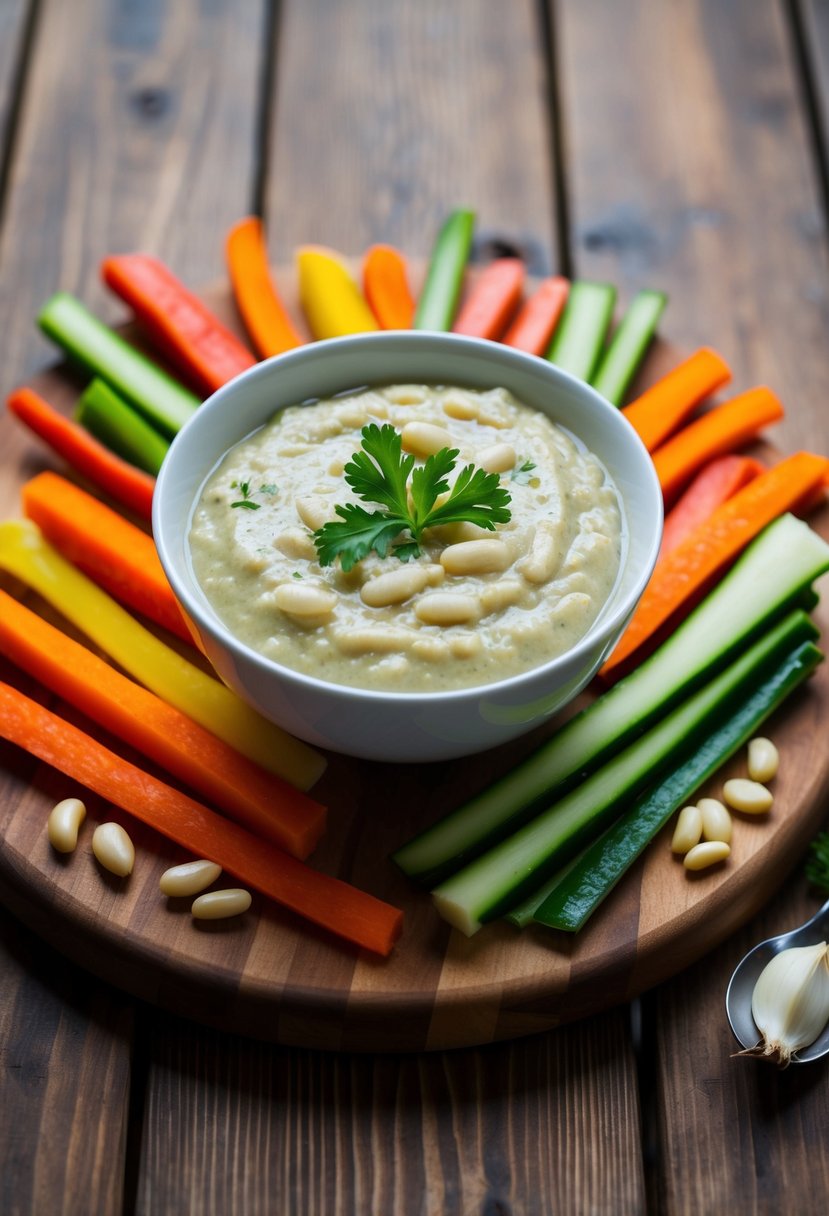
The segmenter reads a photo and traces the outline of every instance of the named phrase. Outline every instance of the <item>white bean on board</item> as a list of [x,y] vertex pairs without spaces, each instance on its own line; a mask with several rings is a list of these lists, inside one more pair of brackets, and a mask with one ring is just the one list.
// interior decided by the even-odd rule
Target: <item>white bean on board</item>
[[671,851],[675,854],[686,854],[700,841],[702,833],[702,817],[699,807],[695,805],[687,805],[679,812],[671,843]]
[[220,865],[206,859],[198,859],[171,867],[162,874],[158,884],[163,895],[173,898],[184,897],[196,895],[203,891],[220,877],[222,870]]
[[747,814],[764,814],[771,808],[773,801],[773,796],[769,790],[759,782],[744,778],[734,778],[725,782],[723,788],[723,797],[725,802],[734,809]]
[[683,865],[690,871],[698,871],[726,860],[730,855],[730,845],[722,841],[706,841],[695,845],[685,856]]
[[133,844],[126,830],[120,824],[110,821],[97,826],[93,834],[92,843],[92,851],[100,865],[109,872],[120,877],[125,877],[132,873],[135,860],[135,852]]
[[195,919],[208,920],[224,919],[240,915],[247,911],[250,907],[252,902],[250,893],[246,890],[239,888],[234,888],[205,893],[197,897],[192,904],[191,913]]
[[751,779],[758,782],[765,783],[770,781],[776,776],[779,765],[779,753],[777,748],[771,740],[765,737],[755,737],[748,743],[748,772]]
[[705,840],[731,843],[733,826],[731,816],[727,808],[720,800],[712,798],[701,798],[698,803],[702,822],[702,833]]
[[86,816],[86,807],[80,799],[73,797],[59,801],[52,809],[47,819],[47,831],[49,842],[56,851],[62,853],[70,853],[76,848],[81,825]]

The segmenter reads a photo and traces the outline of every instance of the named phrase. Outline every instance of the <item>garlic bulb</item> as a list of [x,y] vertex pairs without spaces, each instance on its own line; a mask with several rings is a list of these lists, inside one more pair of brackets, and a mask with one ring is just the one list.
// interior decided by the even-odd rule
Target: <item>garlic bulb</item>
[[829,948],[825,942],[816,945],[786,949],[774,956],[761,973],[755,985],[752,1000],[752,1014],[763,1039],[756,1047],[741,1054],[763,1057],[785,1068],[795,1053],[815,1041],[829,1021]]

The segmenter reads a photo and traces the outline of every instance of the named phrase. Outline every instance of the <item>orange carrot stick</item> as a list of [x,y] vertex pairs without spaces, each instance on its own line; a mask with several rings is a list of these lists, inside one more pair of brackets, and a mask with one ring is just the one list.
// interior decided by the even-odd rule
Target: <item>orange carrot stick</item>
[[683,485],[710,459],[733,450],[749,440],[755,438],[764,427],[781,419],[784,413],[782,404],[777,396],[764,385],[744,393],[705,413],[660,447],[652,456],[666,502],[672,501]]
[[555,329],[565,305],[569,291],[569,280],[561,276],[554,276],[545,280],[523,305],[502,339],[503,343],[543,357],[549,348]]
[[655,570],[629,625],[599,675],[606,680],[614,680],[630,665],[630,661],[663,626],[675,622],[680,611],[694,601],[694,597],[710,583],[765,526],[800,502],[823,482],[829,468],[829,459],[807,452],[799,452],[761,474],[720,507],[675,549],[658,560]]
[[154,478],[115,455],[82,427],[59,412],[37,393],[28,388],[18,388],[7,398],[7,407],[18,419],[62,457],[79,473],[126,507],[147,520],[151,519],[152,499],[155,483]]
[[253,215],[242,219],[230,229],[226,239],[225,254],[230,279],[236,303],[247,331],[254,346],[262,358],[270,357],[303,344],[304,340],[291,319],[277,291],[270,272],[265,237],[261,220]]
[[252,831],[302,860],[310,854],[325,830],[325,807],[278,777],[266,771],[151,692],[137,684],[0,589],[0,650],[14,663],[114,735],[136,748]]
[[757,460],[750,457],[732,454],[717,458],[702,468],[665,518],[660,556],[677,547],[700,523],[709,518],[715,509],[764,471],[764,466]]
[[161,261],[146,254],[128,254],[108,257],[101,264],[101,274],[106,284],[132,308],[140,325],[165,355],[195,381],[202,390],[211,393],[257,361],[253,355],[198,297],[189,291]]
[[389,245],[375,244],[367,251],[362,265],[362,281],[363,293],[378,322],[383,329],[407,329],[412,327],[415,308],[415,301],[409,286],[406,260],[399,251]]
[[700,348],[622,410],[624,415],[634,427],[648,450],[652,452],[675,430],[683,423],[701,401],[730,380],[732,372],[724,360],[714,351],[708,348]]
[[55,473],[43,472],[25,484],[21,491],[24,513],[38,525],[45,536],[65,557],[117,599],[189,642],[192,638],[159,560],[152,537],[83,490]]
[[523,262],[517,258],[498,258],[485,267],[472,286],[461,307],[452,328],[453,332],[467,335],[495,340],[500,338],[520,303],[525,274]]
[[0,684],[0,736],[24,749],[200,857],[213,861],[238,879],[314,923],[355,944],[382,955],[388,955],[403,926],[401,911],[335,878],[320,873],[121,758],[89,736],[8,685]]

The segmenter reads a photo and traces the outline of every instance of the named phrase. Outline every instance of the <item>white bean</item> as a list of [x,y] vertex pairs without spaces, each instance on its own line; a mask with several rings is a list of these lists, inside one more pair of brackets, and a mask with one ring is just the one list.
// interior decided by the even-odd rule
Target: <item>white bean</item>
[[85,803],[76,798],[68,798],[57,803],[50,812],[47,822],[47,831],[49,842],[56,851],[62,853],[70,853],[76,849],[80,827],[86,815]]
[[318,497],[307,496],[295,499],[296,510],[303,523],[313,531],[317,531],[334,518],[334,512],[332,504]]
[[92,852],[103,868],[120,877],[125,877],[132,873],[135,860],[135,852],[133,844],[125,829],[118,823],[112,821],[97,825],[92,838]]
[[276,607],[290,615],[301,617],[315,617],[331,615],[337,603],[337,597],[335,593],[319,586],[305,585],[300,581],[279,585],[272,594],[272,601]]
[[478,404],[468,397],[456,394],[446,397],[443,404],[443,409],[447,416],[459,420],[472,420],[477,418],[479,410]]
[[562,562],[562,539],[563,523],[559,520],[542,520],[537,524],[530,551],[515,567],[528,581],[537,584],[547,583],[552,577]]
[[196,895],[217,880],[222,872],[220,865],[205,859],[198,859],[171,867],[162,874],[159,883],[161,893],[172,898]]
[[406,650],[412,641],[411,634],[401,629],[376,628],[368,627],[339,630],[335,633],[334,640],[341,653],[348,655],[360,655],[370,653],[389,653]]
[[404,565],[400,569],[389,571],[367,581],[361,588],[360,595],[363,602],[370,607],[384,607],[404,602],[421,591],[429,584],[430,576],[428,569],[422,566]]
[[452,448],[457,446],[448,430],[430,423],[420,422],[411,422],[406,424],[401,433],[401,440],[403,449],[410,453],[421,456],[427,456],[432,455],[444,448]]
[[680,811],[671,843],[671,851],[676,854],[686,854],[699,843],[702,833],[702,817],[699,807],[694,805],[687,805]]
[[504,473],[513,469],[517,458],[515,449],[508,443],[497,443],[481,449],[475,456],[475,464],[491,473]]
[[730,845],[722,841],[706,841],[695,846],[685,855],[684,862],[685,868],[691,871],[698,871],[726,860],[730,854]]
[[485,613],[493,613],[502,611],[506,608],[519,602],[525,594],[525,586],[518,580],[500,579],[483,587],[480,592],[480,599]]
[[454,575],[476,575],[504,571],[510,563],[510,553],[508,547],[500,539],[488,539],[464,541],[447,547],[440,555],[440,562],[447,573]]
[[771,808],[773,801],[773,797],[770,791],[763,785],[755,781],[743,778],[734,778],[725,782],[723,789],[723,797],[725,802],[734,809],[749,814],[763,814]]
[[415,615],[425,624],[432,624],[446,626],[467,623],[479,618],[481,614],[481,603],[477,596],[453,593],[443,593],[437,592],[422,597],[415,606]]
[[449,644],[453,657],[464,660],[474,657],[479,654],[482,646],[480,637],[475,633],[456,636],[451,638]]
[[772,780],[777,774],[779,763],[779,755],[778,750],[772,741],[764,737],[755,737],[748,743],[748,770],[750,778],[756,782],[766,783]]
[[732,838],[732,818],[724,804],[717,799],[709,798],[701,798],[698,804],[702,820],[702,833],[705,840],[730,843]]
[[273,544],[275,548],[285,556],[294,559],[314,560],[317,555],[313,540],[307,532],[299,528],[289,528],[275,537]]
[[192,904],[191,913],[195,919],[208,920],[224,919],[243,914],[250,908],[252,900],[249,892],[240,888],[209,892],[197,897]]

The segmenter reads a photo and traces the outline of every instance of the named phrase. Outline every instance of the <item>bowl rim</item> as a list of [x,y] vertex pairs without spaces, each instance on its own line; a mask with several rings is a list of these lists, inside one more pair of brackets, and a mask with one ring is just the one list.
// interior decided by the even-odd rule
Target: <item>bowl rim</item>
[[[234,657],[301,689],[349,701],[424,705],[432,703],[442,704],[514,692],[562,669],[583,665],[598,646],[603,650],[623,619],[630,615],[648,583],[659,553],[664,516],[661,489],[649,452],[624,414],[587,383],[545,359],[496,342],[442,331],[420,330],[384,330],[316,340],[255,363],[211,394],[174,438],[157,477],[152,509],[152,529],[161,564],[185,615]],[[176,461],[194,428],[226,404],[244,383],[276,374],[287,364],[359,346],[379,346],[401,342],[414,348],[435,342],[503,364],[533,370],[587,396],[628,432],[628,440],[641,458],[641,478],[653,501],[655,525],[650,545],[633,586],[618,604],[608,611],[624,567],[620,565],[616,583],[586,633],[571,648],[527,670],[496,680],[457,688],[432,691],[393,691],[336,683],[290,668],[260,653],[231,632],[201,590],[201,599],[192,593],[189,583],[199,586],[192,569],[183,577],[176,556],[172,554],[166,538],[167,515],[166,502],[174,477]],[[214,454],[188,510],[184,547],[195,507],[205,483],[230,448]],[[239,436],[231,448],[267,422],[276,412],[300,401],[293,401],[277,407],[254,428]],[[589,445],[566,423],[558,423],[589,450]]]

